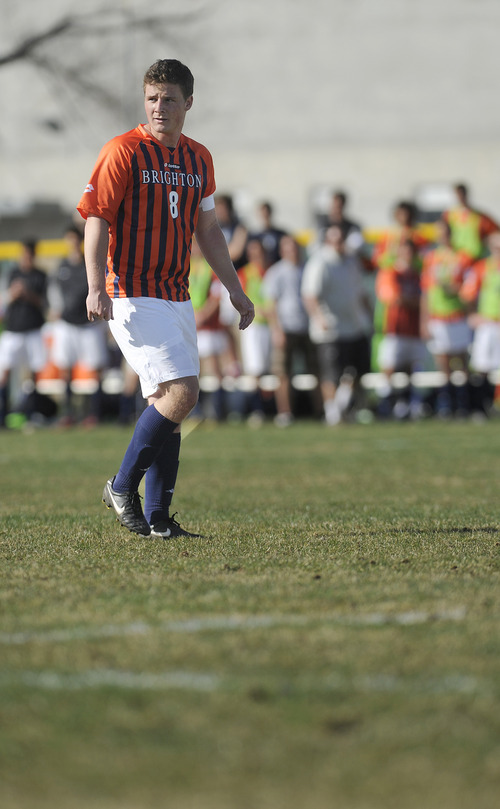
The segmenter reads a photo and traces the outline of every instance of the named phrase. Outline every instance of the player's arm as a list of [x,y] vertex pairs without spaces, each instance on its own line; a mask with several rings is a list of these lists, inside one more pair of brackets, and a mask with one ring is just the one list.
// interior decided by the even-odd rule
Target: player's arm
[[303,305],[311,321],[315,322],[318,328],[324,331],[328,331],[328,324],[323,311],[319,298],[311,294],[302,294]]
[[227,243],[217,220],[215,209],[205,210],[200,209],[197,226],[195,231],[198,244],[205,258],[221,282],[225,286],[229,293],[232,305],[240,314],[239,329],[245,329],[250,325],[255,315],[253,304],[244,292],[239,279],[228,252]]
[[459,297],[465,305],[467,318],[470,327],[474,329],[486,321],[477,311],[480,291],[487,264],[484,259],[474,263],[466,275],[463,283],[459,291]]
[[109,237],[108,222],[100,217],[89,215],[86,221],[85,228],[84,251],[89,291],[87,298],[87,310],[88,318],[91,322],[96,318],[101,318],[105,320],[113,319],[112,306],[112,301],[106,291],[106,269]]
[[328,330],[329,326],[320,298],[323,284],[324,266],[323,259],[318,254],[314,254],[306,263],[302,277],[301,286],[301,296],[304,307],[311,322],[315,323],[318,329],[324,331]]

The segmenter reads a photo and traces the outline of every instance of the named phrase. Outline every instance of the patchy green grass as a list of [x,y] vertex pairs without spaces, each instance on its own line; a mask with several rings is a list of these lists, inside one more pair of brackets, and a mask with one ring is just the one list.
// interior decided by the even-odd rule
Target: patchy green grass
[[316,423],[301,423],[290,429],[200,426],[184,439],[175,503],[181,523],[204,534],[203,539],[163,541],[139,538],[122,529],[100,501],[104,482],[118,467],[130,433],[114,426],[87,431],[0,434],[0,804],[3,809],[176,807],[186,809],[496,809],[500,787],[500,637],[499,426],[494,422],[481,425],[428,422],[414,425],[377,424],[329,430]]

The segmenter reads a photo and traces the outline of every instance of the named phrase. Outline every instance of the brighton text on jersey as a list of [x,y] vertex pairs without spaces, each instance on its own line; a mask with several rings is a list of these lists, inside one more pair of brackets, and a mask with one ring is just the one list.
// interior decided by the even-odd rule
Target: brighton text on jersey
[[201,175],[194,175],[189,173],[169,171],[142,169],[142,180],[143,184],[164,184],[173,186],[202,188],[202,179]]

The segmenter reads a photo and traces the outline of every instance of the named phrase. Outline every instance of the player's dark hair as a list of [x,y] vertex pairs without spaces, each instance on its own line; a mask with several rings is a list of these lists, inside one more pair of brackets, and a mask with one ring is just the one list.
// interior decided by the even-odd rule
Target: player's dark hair
[[77,225],[71,224],[65,228],[64,234],[66,235],[71,234],[78,236],[78,237],[82,242],[84,237],[82,231]]
[[456,192],[461,194],[466,197],[467,195],[468,197],[468,190],[469,192],[468,186],[464,183],[456,183],[454,187]]
[[37,246],[37,240],[32,237],[28,237],[22,240],[22,246],[23,248],[28,251],[34,256],[36,252]]
[[347,203],[347,193],[342,190],[337,190],[332,193],[332,198],[340,200],[341,203],[344,207]]
[[143,88],[147,85],[175,84],[179,86],[185,100],[193,94],[194,82],[194,78],[189,68],[176,59],[164,59],[158,60],[148,68],[143,79]]
[[406,212],[409,226],[413,226],[415,223],[417,212],[416,206],[412,202],[405,200],[400,200],[394,207],[395,212],[399,210]]
[[217,193],[214,198],[216,203],[222,203],[222,205],[226,207],[229,221],[234,225],[238,224],[238,218],[235,210],[233,198],[230,194],[222,193]]
[[260,203],[260,208],[266,210],[269,216],[272,216],[274,211],[273,212],[273,207],[271,203],[268,201],[264,201]]

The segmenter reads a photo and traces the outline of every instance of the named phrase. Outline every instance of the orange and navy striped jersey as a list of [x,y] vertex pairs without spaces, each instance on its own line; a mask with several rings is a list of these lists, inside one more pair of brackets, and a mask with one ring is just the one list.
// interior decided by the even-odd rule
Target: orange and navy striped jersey
[[106,289],[110,297],[152,297],[176,301],[189,300],[189,270],[192,238],[195,230],[201,201],[215,192],[214,170],[211,155],[205,147],[182,134],[176,147],[172,149],[164,146],[140,126],[111,140],[102,149],[88,184],[77,207],[83,218],[93,215],[109,222],[109,244],[106,275]]

